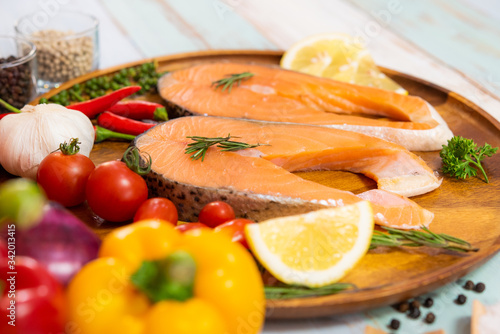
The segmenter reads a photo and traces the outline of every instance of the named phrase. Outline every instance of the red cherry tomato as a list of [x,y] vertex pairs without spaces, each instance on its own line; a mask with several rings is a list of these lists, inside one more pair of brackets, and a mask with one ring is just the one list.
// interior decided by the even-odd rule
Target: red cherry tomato
[[147,200],[148,194],[148,189],[146,183],[143,178],[128,168],[126,164],[120,161],[111,161],[102,164],[96,167],[89,177],[86,188],[86,195],[88,204],[95,214],[104,219],[114,222],[123,222],[132,219],[134,215],[143,202]]
[[228,204],[224,202],[220,201],[216,201],[206,204],[202,209],[199,214],[199,222],[213,228],[235,218],[235,214],[233,208]]
[[175,226],[177,225],[178,217],[178,213],[176,208],[174,204],[169,200],[165,198],[152,198],[145,201],[139,208],[135,214],[134,218],[134,222],[141,220],[148,219],[160,219],[168,222]]
[[186,231],[193,230],[191,229],[206,228],[210,228],[206,225],[198,222],[194,223],[187,223],[179,225],[178,225],[174,228],[183,233]]
[[40,164],[37,173],[37,182],[44,190],[49,199],[58,202],[66,207],[75,206],[84,202],[85,198],[85,190],[88,177],[95,167],[94,163],[87,157],[81,154],[67,155],[60,152],[54,152],[45,157]]
[[247,219],[239,218],[227,222],[220,225],[213,229],[215,233],[223,233],[231,237],[233,242],[238,242],[248,249],[249,247],[245,235],[244,231],[247,224],[256,224],[252,221]]

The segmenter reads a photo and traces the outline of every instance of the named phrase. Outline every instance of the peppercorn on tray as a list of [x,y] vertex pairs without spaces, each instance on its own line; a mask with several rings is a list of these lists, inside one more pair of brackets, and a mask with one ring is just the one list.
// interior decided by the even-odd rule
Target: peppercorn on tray
[[[459,180],[441,175],[444,179],[442,186],[432,192],[411,198],[436,215],[430,227],[433,232],[450,234],[466,240],[479,249],[476,253],[458,254],[445,250],[426,248],[378,248],[369,252],[354,269],[341,281],[354,284],[355,288],[332,295],[290,299],[268,299],[267,304],[267,318],[303,318],[348,313],[395,303],[433,290],[464,275],[482,264],[500,249],[500,225],[496,222],[500,212],[500,155],[491,157],[485,164],[491,182],[487,184],[478,178]],[[223,61],[278,65],[282,52],[261,51],[208,51],[155,58],[95,72],[72,80],[32,102],[33,104],[50,101],[68,104],[103,95],[107,91],[133,84],[139,84],[143,94],[134,98],[163,103],[156,91],[155,82],[162,73],[208,62]],[[391,70],[382,70],[412,95],[420,96],[431,103],[447,122],[454,134],[470,138],[481,144],[487,142],[493,146],[500,146],[500,124],[473,103],[454,93],[418,79]],[[361,175],[338,171],[298,172],[301,177],[332,187],[358,193],[375,187],[373,181]],[[107,141],[95,145],[90,157],[96,164],[121,157],[129,142]],[[96,219],[84,204],[71,210],[102,236],[117,226]],[[432,152],[417,152],[433,170],[440,170],[442,164],[438,151]],[[264,283],[268,285],[276,284],[276,279],[267,273],[263,273]],[[3,169],[0,174],[0,182],[10,177]],[[148,73],[147,77],[140,77],[139,72]]]

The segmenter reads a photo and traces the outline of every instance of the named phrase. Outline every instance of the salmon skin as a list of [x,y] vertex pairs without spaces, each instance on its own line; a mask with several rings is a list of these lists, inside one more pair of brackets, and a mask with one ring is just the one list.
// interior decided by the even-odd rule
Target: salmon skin
[[[158,90],[162,98],[166,100],[170,113],[174,116],[196,115],[229,117],[267,121],[306,124],[359,132],[387,140],[403,146],[410,150],[421,151],[440,150],[453,135],[446,123],[431,105],[419,97],[401,95],[390,91],[350,84],[282,69],[257,65],[230,63],[216,63],[197,66],[168,73],[158,81]],[[231,91],[213,88],[213,82],[229,75],[248,71],[254,76],[233,86]]]
[[[178,118],[158,125],[136,138],[133,145],[152,157],[152,171],[146,178],[149,187],[155,195],[167,197],[177,205],[181,220],[196,221],[198,213],[206,203],[216,200],[223,200],[232,205],[238,216],[259,221],[275,217],[307,212],[331,206],[340,206],[355,203],[364,199],[372,202],[377,224],[402,228],[417,228],[430,223],[434,215],[402,195],[414,195],[433,190],[440,185],[440,181],[421,159],[401,146],[376,138],[353,132],[311,126],[240,120],[226,118],[194,116]],[[357,196],[350,192],[336,189],[303,179],[291,172],[311,170],[346,170],[364,174],[376,180],[380,189],[370,190]],[[257,143],[269,145],[232,152],[225,152],[213,146],[208,149],[204,161],[191,159],[185,150],[191,141],[187,136],[224,137],[229,134],[239,137],[238,141],[253,144]]]

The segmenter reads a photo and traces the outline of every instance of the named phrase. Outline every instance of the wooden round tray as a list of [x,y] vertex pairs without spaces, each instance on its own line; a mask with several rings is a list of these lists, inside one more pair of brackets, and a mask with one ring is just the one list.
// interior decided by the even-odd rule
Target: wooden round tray
[[[356,284],[357,290],[329,296],[287,300],[268,300],[267,318],[305,318],[349,313],[398,302],[430,291],[459,278],[482,264],[500,249],[500,153],[485,161],[485,166],[491,182],[487,184],[479,178],[460,180],[445,177],[441,187],[430,193],[413,198],[418,204],[435,213],[435,218],[430,227],[432,231],[451,234],[467,240],[480,249],[478,253],[460,254],[433,249],[381,248],[370,251],[359,264],[341,281]],[[486,142],[494,146],[500,146],[500,123],[469,101],[454,93],[419,79],[387,69],[382,70],[412,94],[420,96],[432,104],[448,123],[454,134],[474,139],[479,144]],[[159,57],[154,59],[159,64],[159,71],[170,71],[201,63],[221,61],[249,62],[263,64],[278,64],[282,53],[271,51],[209,51]],[[298,174],[305,178],[333,187],[351,191],[356,193],[375,188],[375,183],[364,176],[345,172],[309,172]],[[106,142],[96,144],[90,156],[96,164],[113,159],[119,158],[129,143]],[[92,216],[84,204],[71,210],[92,227],[98,234],[103,235],[116,226],[99,220]],[[71,81],[43,96],[48,98],[62,90],[94,77],[112,73],[121,69],[154,60],[145,60],[94,72]],[[441,164],[438,152],[416,152],[435,170],[440,170]],[[0,182],[10,177],[5,171],[0,169]],[[152,100],[162,101],[157,95]]]

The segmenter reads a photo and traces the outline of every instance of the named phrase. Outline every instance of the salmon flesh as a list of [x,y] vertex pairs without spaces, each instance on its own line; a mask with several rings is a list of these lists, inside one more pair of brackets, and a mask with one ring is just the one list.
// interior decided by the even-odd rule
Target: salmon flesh
[[[181,220],[196,221],[198,213],[206,203],[216,200],[223,200],[232,205],[238,216],[259,221],[275,217],[307,212],[331,206],[340,206],[355,203],[364,199],[372,202],[377,224],[402,228],[417,228],[431,222],[434,215],[406,197],[425,193],[438,187],[441,182],[423,160],[401,146],[380,139],[354,132],[312,126],[241,120],[227,118],[194,116],[178,118],[158,125],[136,138],[133,145],[152,157],[152,171],[146,178],[149,188],[157,195],[169,198],[177,205]],[[379,188],[356,195],[350,192],[332,188],[299,177],[292,172],[313,170],[343,170],[363,174],[375,180]],[[185,150],[191,141],[188,136],[215,137],[225,137],[229,134],[238,138],[234,140],[251,144],[260,143],[264,146],[232,152],[223,151],[215,146],[208,148],[204,161],[191,159]]]
[[[171,113],[177,116],[193,115],[214,116],[314,125],[363,133],[393,142],[403,146],[412,151],[425,151],[440,150],[453,135],[446,123],[434,108],[424,100],[418,97],[401,95],[394,92],[374,88],[355,85],[272,67],[233,63],[215,63],[196,66],[168,73],[159,80],[158,91],[166,101]],[[213,82],[232,74],[247,72],[254,74],[251,78],[234,84],[231,89],[214,88]]]

